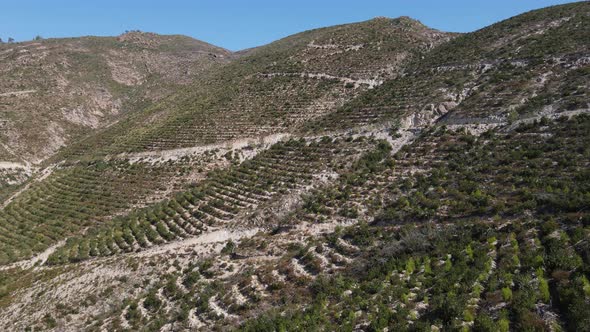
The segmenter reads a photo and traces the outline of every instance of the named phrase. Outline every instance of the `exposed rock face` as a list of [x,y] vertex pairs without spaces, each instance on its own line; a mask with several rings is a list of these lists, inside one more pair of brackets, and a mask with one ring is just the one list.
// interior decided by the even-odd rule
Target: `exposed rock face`
[[[3,78],[0,83],[0,125],[3,130],[0,134],[0,142],[10,146],[12,151],[21,158],[33,162],[38,162],[52,155],[60,148],[93,131],[117,120],[124,114],[161,99],[176,89],[189,83],[210,67],[227,62],[231,55],[229,51],[183,36],[165,36],[134,32],[117,38],[101,37],[88,37],[65,39],[51,39],[40,41],[0,45],[0,74]],[[0,154],[0,160],[9,158]]]

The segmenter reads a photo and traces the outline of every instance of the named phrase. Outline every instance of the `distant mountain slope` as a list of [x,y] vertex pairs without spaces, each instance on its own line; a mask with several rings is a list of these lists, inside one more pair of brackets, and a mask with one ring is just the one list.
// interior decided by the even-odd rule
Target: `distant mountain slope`
[[370,21],[307,31],[246,52],[230,64],[214,70],[188,87],[149,109],[114,126],[100,135],[92,136],[76,147],[75,153],[96,153],[96,146],[103,146],[102,153],[116,153],[128,151],[158,150],[186,147],[226,140],[289,131],[307,121],[332,111],[361,92],[379,86],[385,79],[398,75],[408,60],[455,36],[428,28],[416,21],[406,18],[393,19],[377,18]]
[[574,4],[551,7],[523,14],[477,31],[460,36],[435,48],[424,57],[408,65],[404,75],[390,80],[379,87],[366,93],[316,122],[307,124],[308,131],[327,130],[388,122],[399,122],[414,114],[419,114],[412,121],[424,121],[435,113],[444,114],[452,110],[444,120],[448,123],[499,123],[544,112],[548,115],[567,110],[588,109],[588,69],[590,62],[590,5],[587,1]]
[[130,32],[117,37],[90,37],[44,40],[0,45],[0,127],[0,146],[9,146],[10,152],[0,148],[0,160],[17,160],[24,163],[36,163],[50,156],[60,148],[69,144],[81,136],[110,123],[129,111],[144,107],[162,98],[178,88],[191,82],[204,71],[217,64],[227,62],[232,55],[229,51],[183,36],[162,36],[150,33]]

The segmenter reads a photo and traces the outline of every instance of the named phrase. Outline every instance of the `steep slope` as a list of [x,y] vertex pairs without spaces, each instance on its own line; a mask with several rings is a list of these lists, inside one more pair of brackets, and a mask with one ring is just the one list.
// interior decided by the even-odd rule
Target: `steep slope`
[[[390,80],[378,88],[364,94],[319,121],[308,124],[307,129],[314,132],[369,124],[388,123],[393,124],[405,121],[420,121],[452,111],[444,118],[447,124],[497,124],[540,114],[550,116],[556,113],[588,108],[588,66],[590,62],[590,4],[582,2],[574,4],[552,7],[527,13],[459,37],[434,49],[424,57],[407,66],[407,70],[403,76]],[[420,114],[412,119],[411,114]]]
[[[378,19],[353,25],[310,31],[245,53],[234,62],[206,73],[196,83],[92,136],[56,158],[68,157],[37,174],[20,193],[5,201],[0,211],[0,327],[9,330],[239,330],[252,331],[302,330],[477,331],[582,331],[590,329],[590,176],[590,120],[588,106],[588,3],[576,3],[527,13],[470,34],[455,36],[432,31],[409,19]],[[323,92],[335,93],[340,104],[318,109],[310,100],[325,103]],[[304,108],[290,106],[293,98],[310,93]],[[379,30],[393,46],[382,53]],[[411,50],[402,62],[395,62],[409,46]],[[262,116],[275,108],[271,120]],[[302,120],[285,121],[295,114]],[[371,52],[363,53],[362,40]],[[375,63],[364,60],[375,54]]]
[[[93,231],[116,216],[165,198],[172,198],[174,193],[183,190],[202,179],[208,170],[249,159],[272,144],[288,136],[283,134],[259,137],[292,128],[294,124],[284,123],[270,126],[270,122],[287,121],[280,114],[302,119],[315,116],[309,112],[322,112],[322,98],[336,98],[340,102],[373,86],[373,81],[394,74],[392,69],[401,69],[402,60],[420,54],[449,36],[425,27],[418,22],[405,18],[393,20],[380,18],[361,23],[317,30],[293,36],[254,51],[251,55],[240,58],[227,65],[205,72],[192,84],[144,110],[132,112],[112,125],[51,159],[55,164],[38,173],[18,190],[14,190],[3,203],[0,218],[12,230],[11,220],[17,220],[20,225],[5,247],[5,254],[0,260],[10,262],[47,249],[63,238],[85,231]],[[123,152],[127,150],[140,151],[133,154],[110,155],[101,160],[101,153]],[[93,149],[80,160],[76,153],[80,147]],[[285,68],[296,64],[305,72],[291,74]],[[146,37],[141,34],[130,34],[123,39],[140,43],[135,39]],[[361,80],[347,88],[348,80]],[[72,152],[65,163],[59,158]],[[371,62],[365,60],[368,54],[374,54]],[[336,45],[344,45],[344,50],[335,50]],[[87,141],[95,142],[100,146],[86,145]],[[104,150],[98,148],[104,145],[105,136],[108,141]],[[302,77],[303,74],[320,75],[316,77]],[[347,75],[344,82],[337,75]],[[226,143],[231,138],[243,140]],[[161,150],[164,148],[186,148],[173,150]],[[278,113],[269,117],[270,110]],[[388,69],[380,73],[377,68]],[[367,75],[374,75],[371,81]]]
[[405,62],[454,36],[427,28],[418,22],[407,18],[392,19],[378,18],[365,22],[314,30],[295,35],[248,52],[232,63],[212,72],[180,92],[138,115],[99,135],[88,138],[72,152],[76,154],[96,153],[98,145],[102,154],[181,148],[239,138],[257,136],[289,131],[308,120],[330,112],[361,92],[379,85],[384,79],[397,75]]
[[226,50],[183,36],[161,36],[149,33],[131,32],[117,37],[88,37],[64,39],[52,39],[12,44],[0,44],[0,128],[0,161],[14,160],[26,164],[39,162],[55,153],[58,149],[71,143],[83,135],[113,122],[124,113],[151,104],[192,81],[204,71],[217,64],[227,62],[231,54]]
[[[388,144],[357,145],[365,154],[350,164],[337,159],[322,161],[322,157],[335,152],[348,140],[281,144],[259,159],[212,180],[213,187],[206,185],[156,207],[131,216],[110,232],[88,234],[87,238],[74,240],[50,257],[51,264],[82,260],[86,263],[8,270],[4,283],[11,294],[1,318],[5,325],[84,329],[207,330],[240,326],[247,331],[356,328],[361,330],[431,328],[450,330],[474,327],[493,331],[508,326],[517,331],[535,327],[545,330],[565,328],[572,331],[587,329],[588,299],[587,287],[589,230],[588,225],[588,178],[583,175],[590,164],[587,152],[589,116],[583,115],[574,118],[520,125],[514,132],[501,127],[477,138],[464,131],[450,131],[443,126],[423,132],[422,136],[392,156]],[[291,188],[300,188],[308,183],[304,169],[311,159],[336,170],[339,176],[295,205],[286,205],[284,199],[273,202],[294,178]],[[274,159],[296,161],[280,169],[265,169],[262,162]],[[258,206],[252,216],[269,214],[269,218],[231,217],[247,210],[248,203]],[[261,174],[234,182],[242,174]],[[271,196],[269,205],[260,203],[263,196]],[[29,301],[40,292],[42,301]],[[219,195],[228,197],[214,204]],[[298,174],[289,177],[288,168]]]

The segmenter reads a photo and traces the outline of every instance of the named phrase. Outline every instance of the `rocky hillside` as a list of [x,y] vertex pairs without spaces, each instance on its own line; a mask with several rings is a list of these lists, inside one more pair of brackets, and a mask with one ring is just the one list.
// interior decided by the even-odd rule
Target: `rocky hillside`
[[[207,71],[194,82],[171,95],[141,110],[123,115],[112,125],[89,135],[68,147],[48,161],[49,166],[18,187],[14,185],[4,188],[6,211],[19,206],[39,207],[39,214],[21,220],[26,230],[35,229],[34,241],[29,235],[21,236],[17,247],[7,246],[3,260],[12,261],[46,249],[67,236],[98,225],[132,209],[147,206],[194,186],[213,169],[221,169],[251,158],[273,144],[286,138],[303,121],[334,110],[336,106],[380,84],[387,77],[396,75],[393,70],[401,70],[406,61],[427,51],[434,45],[450,38],[447,34],[435,31],[407,18],[391,19],[380,18],[365,22],[305,32],[252,51],[228,64]],[[354,49],[334,50],[334,44],[326,48],[317,48],[316,42],[346,44],[349,40],[358,44]],[[48,205],[71,207],[73,213],[64,219],[63,211],[47,210]],[[301,73],[275,67],[300,65]],[[364,59],[371,53],[376,61],[368,62]],[[82,183],[85,189],[72,197]],[[326,57],[337,57],[338,61],[327,61]]]
[[37,164],[82,136],[113,123],[122,115],[156,102],[182,86],[187,85],[209,68],[227,62],[231,57],[231,52],[184,36],[162,36],[150,33],[130,32],[117,37],[88,37],[64,39],[52,39],[0,45],[0,128],[0,160],[19,162],[25,164]]
[[410,122],[427,121],[441,115],[445,115],[444,123],[451,125],[458,124],[464,125],[471,124],[475,127],[502,124],[521,118],[540,116],[556,116],[557,113],[588,109],[588,66],[590,62],[590,29],[587,2],[573,5],[554,7],[527,13],[456,38],[435,48],[425,56],[407,65],[404,74],[361,96],[320,120],[307,124],[308,131],[317,132],[370,124],[402,124],[411,114],[418,114]]
[[[0,328],[4,330],[97,331],[186,331],[190,330],[297,331],[590,331],[590,99],[590,3],[582,2],[532,11],[465,35],[435,31],[410,18],[383,19],[308,31],[259,48],[213,57],[207,66],[183,75],[171,69],[165,76],[184,77],[168,84],[141,82],[130,96],[153,96],[156,86],[172,93],[133,104],[102,127],[60,150],[36,170],[17,169],[18,160],[9,156],[0,165],[12,171],[0,173]],[[141,34],[131,33],[116,41],[164,51],[193,44],[184,39],[156,46]],[[114,74],[130,77],[124,68]]]

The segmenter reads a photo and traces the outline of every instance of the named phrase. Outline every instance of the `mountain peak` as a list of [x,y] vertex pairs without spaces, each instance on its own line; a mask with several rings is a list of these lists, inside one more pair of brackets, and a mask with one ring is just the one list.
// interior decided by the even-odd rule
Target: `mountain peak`
[[408,16],[401,16],[396,18],[392,18],[384,16],[378,16],[368,21],[373,22],[379,24],[391,24],[395,26],[411,27],[418,28],[426,28],[428,27],[418,20]]
[[145,43],[149,41],[153,41],[161,35],[158,35],[158,34],[150,32],[145,32],[138,30],[134,30],[130,31],[126,31],[122,34],[117,37],[117,40],[121,42]]
[[422,22],[418,20],[408,16],[401,16],[399,17],[392,20],[392,21],[397,23],[399,24],[408,25],[412,25],[418,27],[427,27]]
[[377,16],[372,19],[372,20],[377,21],[387,21],[391,20],[391,18],[386,16]]

